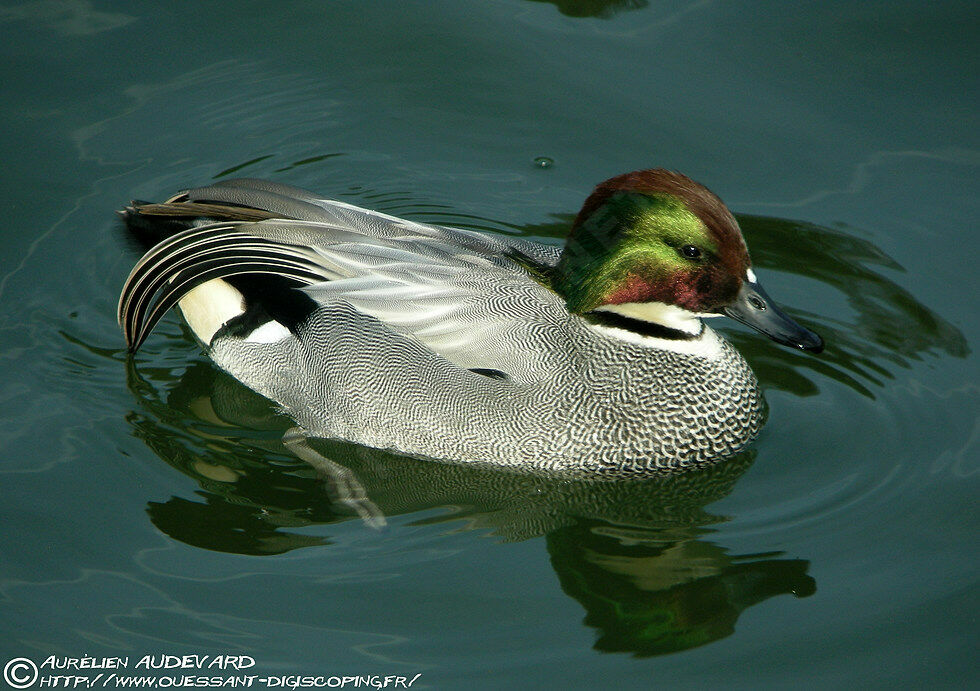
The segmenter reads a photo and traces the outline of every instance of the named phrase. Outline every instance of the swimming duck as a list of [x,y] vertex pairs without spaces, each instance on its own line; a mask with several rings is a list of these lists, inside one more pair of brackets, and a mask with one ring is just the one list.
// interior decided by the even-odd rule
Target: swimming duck
[[757,280],[737,221],[717,195],[680,173],[655,168],[617,176],[598,185],[583,205],[562,248],[518,238],[419,223],[325,199],[299,189],[256,179],[229,180],[179,193],[161,204],[135,202],[121,214],[135,234],[158,241],[131,271],[120,298],[118,316],[130,350],[135,353],[164,314],[175,305],[217,366],[279,405],[309,437],[334,438],[440,461],[483,463],[526,471],[597,477],[645,475],[711,463],[735,454],[758,434],[766,411],[757,380],[742,356],[703,321],[724,314],[788,346],[819,353],[821,337],[794,322],[774,304]]

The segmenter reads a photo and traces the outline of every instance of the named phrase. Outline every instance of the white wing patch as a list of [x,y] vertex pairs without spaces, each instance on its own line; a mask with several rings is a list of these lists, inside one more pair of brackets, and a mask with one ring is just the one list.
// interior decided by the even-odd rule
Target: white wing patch
[[280,342],[292,336],[290,331],[283,325],[276,321],[272,320],[263,324],[254,330],[246,337],[246,341],[252,343],[270,344]]

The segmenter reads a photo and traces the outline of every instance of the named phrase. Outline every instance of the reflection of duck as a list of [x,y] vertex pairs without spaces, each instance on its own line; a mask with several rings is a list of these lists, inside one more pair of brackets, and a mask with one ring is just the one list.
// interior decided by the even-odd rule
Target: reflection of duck
[[[662,477],[606,482],[556,479],[463,464],[445,464],[412,459],[339,442],[317,441],[316,450],[351,473],[369,501],[388,517],[440,508],[446,512],[423,519],[427,524],[464,521],[471,528],[491,531],[505,541],[544,537],[563,590],[587,608],[586,624],[599,629],[598,650],[651,654],[682,650],[730,635],[741,611],[773,595],[790,592],[805,596],[814,589],[805,561],[778,559],[778,553],[739,558],[701,537],[708,525],[722,520],[704,511],[704,506],[725,496],[753,460],[743,453],[723,464]],[[144,411],[130,416],[137,432],[162,458],[201,483],[203,502],[174,497],[163,503],[151,502],[148,509],[153,524],[177,540],[208,549],[249,554],[276,554],[303,547],[328,546],[331,539],[289,529],[346,520],[354,511],[334,501],[310,471],[290,460],[277,438],[288,424],[271,405],[224,374],[202,363],[188,369],[165,403],[156,399],[155,390],[132,369],[130,383]]]
[[615,177],[599,185],[586,200],[562,249],[529,241],[409,222],[266,181],[232,180],[177,195],[163,204],[137,204],[124,214],[132,228],[167,236],[134,267],[120,299],[119,318],[131,349],[137,349],[163,314],[176,303],[215,363],[252,388],[282,405],[309,436],[340,439],[425,457],[590,476],[635,475],[708,463],[734,454],[756,435],[765,417],[757,382],[742,357],[701,320],[724,313],[786,345],[819,352],[823,341],[781,312],[759,285],[737,222],[718,197],[683,175],[663,170],[645,170]]
[[731,635],[740,612],[774,595],[790,593],[802,598],[815,592],[815,581],[806,572],[810,563],[796,559],[776,559],[779,553],[746,557],[731,556],[715,543],[696,539],[696,529],[641,531],[586,524],[556,531],[548,536],[548,550],[564,591],[581,603],[588,612],[584,622],[600,631],[595,647],[606,652],[630,652],[640,655],[659,655],[696,647]]
[[619,12],[640,9],[648,6],[648,0],[531,0],[537,2],[547,2],[555,5],[562,14],[572,17],[609,17]]

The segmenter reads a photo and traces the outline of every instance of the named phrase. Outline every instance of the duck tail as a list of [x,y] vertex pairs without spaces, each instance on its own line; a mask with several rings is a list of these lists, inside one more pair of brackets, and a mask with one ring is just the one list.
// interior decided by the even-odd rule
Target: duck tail
[[[135,352],[162,316],[192,291],[203,284],[224,285],[215,281],[250,275],[269,276],[281,283],[307,285],[329,279],[314,252],[306,248],[263,237],[257,225],[250,234],[248,223],[237,222],[210,223],[179,232],[154,246],[134,267],[123,288],[118,307],[117,318],[123,329],[130,351]],[[221,311],[235,316],[242,312],[242,300],[248,297],[236,288],[233,294],[222,288],[222,296],[209,296],[228,306]],[[202,341],[208,344],[215,331],[199,330],[192,327]],[[224,318],[215,323],[219,326],[229,319]],[[215,321],[212,314],[206,321]]]
[[134,200],[125,208],[117,212],[130,234],[145,249],[150,249],[165,239],[183,231],[200,226],[223,222],[247,222],[265,220],[276,216],[270,212],[259,209],[232,205],[183,201],[178,196],[165,202],[155,203],[138,200]]
[[304,319],[316,304],[296,287],[330,279],[300,237],[295,244],[276,235],[295,236],[293,228],[259,223],[275,219],[287,224],[297,216],[318,221],[324,212],[310,193],[275,183],[247,178],[222,181],[211,186],[178,192],[161,203],[134,200],[118,213],[128,237],[145,252],[124,285],[117,314],[131,352],[136,350],[165,312],[178,303],[185,320],[200,341],[208,346],[218,330],[237,317],[249,322],[273,319],[288,328]]

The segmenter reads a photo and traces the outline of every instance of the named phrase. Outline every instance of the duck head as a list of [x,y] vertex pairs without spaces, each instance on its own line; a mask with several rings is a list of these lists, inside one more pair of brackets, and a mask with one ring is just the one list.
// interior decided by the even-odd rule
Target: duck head
[[625,173],[599,184],[585,202],[574,223],[553,280],[554,289],[564,297],[571,313],[614,319],[620,324],[651,324],[674,338],[697,337],[702,329],[701,318],[724,314],[757,330],[784,345],[815,352],[823,350],[822,338],[785,315],[764,291],[751,268],[749,254],[737,221],[719,198],[702,185],[681,174],[661,169]]

